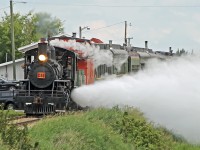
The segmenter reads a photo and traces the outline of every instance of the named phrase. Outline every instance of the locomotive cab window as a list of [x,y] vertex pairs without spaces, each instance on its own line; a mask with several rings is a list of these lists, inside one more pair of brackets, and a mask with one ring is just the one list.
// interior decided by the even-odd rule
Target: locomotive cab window
[[68,57],[67,59],[66,70],[66,78],[68,79],[72,79],[72,75],[73,67],[72,68],[73,64],[73,58],[72,57]]

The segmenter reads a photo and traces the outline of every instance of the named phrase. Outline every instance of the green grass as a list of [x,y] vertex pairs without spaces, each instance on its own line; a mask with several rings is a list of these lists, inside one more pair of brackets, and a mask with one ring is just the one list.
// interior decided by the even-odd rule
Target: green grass
[[24,115],[24,112],[20,112],[12,110],[0,110],[0,114],[4,113],[2,114],[8,116],[6,117],[11,117],[20,116]]
[[142,113],[135,109],[131,108],[127,108],[123,110],[116,108],[110,109],[96,109],[85,112],[72,114],[44,120],[39,123],[31,129],[30,134],[34,142],[38,141],[41,149],[53,149],[80,150],[116,150],[120,149],[127,150],[133,149],[146,150],[155,150],[159,149],[163,150],[182,150],[186,149],[195,150],[200,149],[198,146],[194,146],[189,144],[183,139],[175,135],[163,128],[155,128],[153,124],[147,122]]
[[[41,122],[35,126],[31,129],[31,136],[34,140],[39,142],[41,149],[48,149],[52,150],[56,149],[83,150],[103,150],[114,149],[119,150],[134,149],[132,145],[130,144],[125,144],[123,141],[121,136],[112,131],[112,130],[109,126],[105,126],[105,124],[101,121],[92,122],[85,118],[85,116],[80,114],[76,116],[73,115],[57,117],[58,118],[48,119],[46,120]],[[41,133],[39,132],[42,131]]]
[[0,140],[0,150],[5,150],[9,149],[7,146],[2,143],[2,140]]
[[200,146],[198,145],[193,145],[184,143],[180,143],[176,145],[173,149],[174,150],[200,150]]
[[123,138],[124,143],[130,144],[134,145],[137,149],[153,149],[151,150],[158,149],[169,149],[171,148],[173,144],[173,140],[171,136],[171,135],[165,133],[160,129],[155,129],[153,125],[153,124],[147,122],[142,113],[135,109],[131,108],[127,108],[123,110],[118,109],[118,108],[107,110],[109,109],[99,109],[86,113],[87,118],[90,120],[94,120],[94,121],[98,120],[102,120],[107,126],[111,126],[114,131],[122,136]]
[[[28,138],[33,145],[38,142],[39,144],[39,149],[44,150],[110,150],[176,150],[200,150],[200,146],[196,145],[192,145],[188,144],[186,140],[179,136],[178,136],[164,128],[160,127],[156,127],[151,123],[148,122],[141,112],[137,110],[132,108],[128,108],[120,109],[116,107],[112,109],[107,109],[103,108],[95,109],[84,112],[72,112],[66,115],[61,116],[57,116],[50,118],[45,118],[29,129]],[[0,149],[9,149],[3,145],[1,139],[0,141]]]

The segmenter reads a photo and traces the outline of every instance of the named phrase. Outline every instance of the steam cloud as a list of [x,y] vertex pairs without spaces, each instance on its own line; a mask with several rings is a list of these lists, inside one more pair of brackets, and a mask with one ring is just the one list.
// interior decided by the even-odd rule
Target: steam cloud
[[152,121],[169,129],[176,133],[181,135],[189,141],[193,143],[200,143],[200,71],[200,57],[194,56],[187,56],[189,57],[179,58],[175,59],[161,62],[157,60],[152,60],[148,62],[145,70],[141,71],[136,74],[131,75],[127,75],[120,78],[111,79],[99,82],[92,85],[79,87],[72,92],[72,97],[76,102],[82,106],[101,107],[106,107],[110,108],[117,105],[122,106],[127,105],[136,107],[140,109],[145,115],[148,118]]
[[88,43],[81,43],[77,42],[74,40],[64,41],[57,39],[50,41],[50,43],[51,45],[60,47],[70,49],[77,50],[83,53],[83,57],[88,57],[93,59],[95,63],[95,67],[97,67],[102,64],[106,64],[107,66],[111,66],[113,63],[113,57],[111,52],[107,50],[99,50],[101,49],[97,46],[91,45]]

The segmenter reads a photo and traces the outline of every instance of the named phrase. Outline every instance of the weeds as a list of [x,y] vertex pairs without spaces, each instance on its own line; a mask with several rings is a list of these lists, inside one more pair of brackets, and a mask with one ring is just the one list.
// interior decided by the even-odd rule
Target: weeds
[[19,128],[17,125],[10,123],[9,119],[10,121],[9,111],[2,111],[4,110],[0,111],[0,139],[1,143],[7,147],[8,149],[17,150],[24,150],[37,149],[38,147],[38,143],[35,143],[34,146],[32,145],[30,140],[28,136],[29,133],[28,130],[27,126],[23,126],[22,128]]
[[127,113],[129,112],[124,112],[124,114],[120,121],[117,121],[116,123],[115,130],[119,130],[118,131],[123,137],[125,143],[133,143],[136,147],[137,148],[142,148],[150,150],[161,149],[166,149],[164,150],[170,149],[170,143],[163,140],[164,137],[163,136],[162,132],[157,130],[153,128],[151,124],[141,119],[136,119]]

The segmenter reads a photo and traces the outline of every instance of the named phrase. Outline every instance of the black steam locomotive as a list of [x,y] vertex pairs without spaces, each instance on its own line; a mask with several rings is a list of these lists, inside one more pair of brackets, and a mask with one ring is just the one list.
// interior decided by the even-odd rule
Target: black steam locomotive
[[57,111],[64,111],[76,105],[72,100],[71,102],[70,95],[71,91],[74,87],[75,76],[76,72],[76,65],[77,57],[75,53],[71,51],[59,47],[51,46],[44,42],[42,42],[25,51],[25,61],[22,67],[24,68],[24,80],[20,81],[21,85],[15,97],[15,102],[17,107],[16,109],[24,110],[26,114],[46,114],[53,113]]

